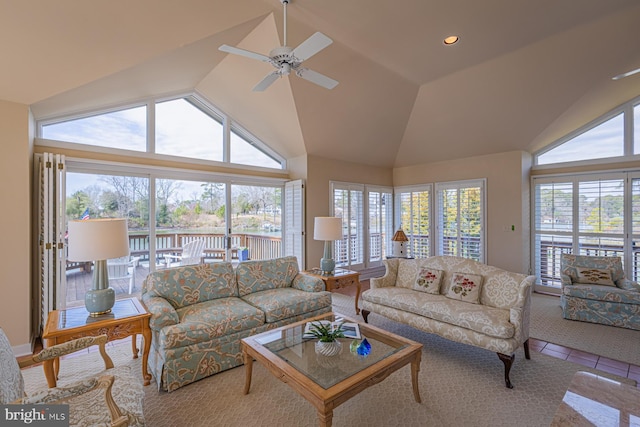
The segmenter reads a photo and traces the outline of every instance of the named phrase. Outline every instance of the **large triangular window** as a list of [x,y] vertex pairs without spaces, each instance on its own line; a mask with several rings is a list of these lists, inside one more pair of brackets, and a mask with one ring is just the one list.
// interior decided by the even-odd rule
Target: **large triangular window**
[[537,156],[537,164],[541,165],[548,164],[616,157],[624,155],[624,115],[621,113],[612,118],[593,127],[557,146]]
[[630,157],[640,154],[640,103],[638,97],[622,105],[544,148],[534,154],[534,163],[540,166],[574,162],[591,163],[602,163],[601,159],[612,162],[629,160]]
[[142,105],[45,120],[39,122],[39,137],[52,141],[45,145],[56,146],[69,143],[95,147],[117,154],[119,150],[128,150],[163,156],[238,164],[240,165],[282,169],[286,167],[285,159],[239,124],[198,96],[192,95],[174,99],[151,100]]

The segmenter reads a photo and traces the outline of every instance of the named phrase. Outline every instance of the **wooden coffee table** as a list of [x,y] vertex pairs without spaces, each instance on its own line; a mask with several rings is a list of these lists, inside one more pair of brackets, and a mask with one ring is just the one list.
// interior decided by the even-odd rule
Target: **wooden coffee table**
[[[55,310],[49,313],[46,325],[42,337],[48,347],[82,337],[87,336],[107,335],[108,341],[125,338],[131,335],[133,357],[137,359],[139,350],[136,345],[136,334],[143,335],[142,370],[144,385],[149,385],[152,377],[147,370],[147,364],[151,341],[151,331],[149,327],[149,319],[151,315],[135,297],[116,301],[111,313],[105,314],[95,317],[90,317],[89,313],[84,306],[71,308],[64,310]],[[59,358],[43,362],[43,368],[49,387],[55,387],[59,369]]]
[[[253,360],[260,362],[277,378],[289,385],[316,408],[320,427],[332,426],[333,409],[365,389],[381,381],[400,368],[410,363],[413,391],[416,402],[421,403],[418,385],[418,376],[423,345],[367,324],[359,323],[361,334],[371,345],[371,352],[366,358],[350,352],[350,339],[342,339],[343,346],[341,354],[330,357],[316,356],[314,349],[316,339],[301,339],[306,322],[324,319],[344,318],[348,322],[357,322],[338,314],[329,313],[246,338],[241,341],[246,373],[244,395],[249,393],[251,382]],[[341,369],[333,369],[338,365]]]

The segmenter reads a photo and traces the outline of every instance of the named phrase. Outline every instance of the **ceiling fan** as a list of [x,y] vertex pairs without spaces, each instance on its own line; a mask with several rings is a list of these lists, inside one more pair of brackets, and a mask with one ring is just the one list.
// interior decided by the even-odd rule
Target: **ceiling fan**
[[284,41],[283,46],[274,48],[268,56],[258,53],[226,45],[219,46],[220,51],[243,56],[272,64],[277,69],[264,77],[253,89],[253,91],[264,91],[280,77],[289,75],[292,71],[299,77],[323,87],[327,89],[333,89],[339,82],[322,74],[301,66],[303,62],[333,43],[331,39],[325,35],[319,32],[315,33],[295,48],[287,47],[287,6],[290,0],[280,0],[283,5],[284,11]]
[[640,73],[640,68],[638,68],[628,72],[617,75],[613,77],[612,76],[612,80],[618,80],[628,77],[637,73]]

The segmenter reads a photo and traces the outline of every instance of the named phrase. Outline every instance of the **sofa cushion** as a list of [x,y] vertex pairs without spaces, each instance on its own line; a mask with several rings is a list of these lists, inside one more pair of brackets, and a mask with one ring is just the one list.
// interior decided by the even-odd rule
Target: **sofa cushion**
[[250,329],[264,324],[265,315],[262,311],[237,297],[215,299],[181,308],[176,310],[180,320],[178,324],[164,327],[159,333],[160,347],[165,348],[176,348],[196,344],[241,331]]
[[330,292],[308,292],[290,288],[278,288],[244,295],[243,300],[258,308],[265,313],[266,323],[273,323],[296,316],[329,307],[331,307],[332,302]]
[[159,296],[167,300],[176,309],[218,298],[237,297],[238,295],[233,268],[231,262],[219,262],[164,269],[149,274],[145,280],[143,293],[151,297]]
[[640,304],[640,292],[632,290],[626,290],[615,287],[599,285],[585,284],[576,284],[569,286],[564,286],[562,290],[564,295],[590,300],[624,303],[627,304]]
[[501,339],[513,338],[515,333],[515,327],[510,321],[510,310],[491,307],[478,304],[462,304],[458,301],[449,299],[442,295],[436,295],[400,288],[377,288],[365,291],[362,295],[362,299],[372,303],[390,307],[422,316],[435,320],[468,329],[478,333]]
[[444,271],[442,270],[426,267],[421,267],[419,270],[416,280],[415,280],[413,289],[422,292],[433,294],[439,294]]
[[297,260],[295,256],[290,256],[270,260],[250,261],[240,263],[236,269],[236,278],[240,297],[244,296],[248,294],[273,289],[291,287],[293,279],[299,272]]
[[578,282],[578,278],[577,267],[584,267],[602,269],[607,269],[611,271],[612,280],[616,283],[621,280],[624,280],[624,271],[622,265],[621,258],[614,256],[588,256],[568,254],[562,254],[561,261],[561,277],[563,285],[570,284]]
[[451,280],[451,284],[445,297],[452,299],[475,304],[479,304],[480,293],[483,279],[481,275],[467,273],[453,272]]
[[583,267],[576,267],[577,275],[576,282],[584,284],[591,284],[609,286],[616,286],[612,279],[611,272],[609,269],[603,269]]
[[[453,272],[478,274],[483,277],[481,289],[480,304],[506,309],[514,307],[523,301],[522,295],[520,293],[522,282],[527,279],[532,280],[532,278],[522,274],[507,271],[494,266],[483,264],[467,258],[452,256],[433,256],[433,257],[417,260],[420,266],[440,269],[445,271],[441,287],[440,293],[444,295],[448,293]],[[414,260],[408,260],[404,262],[408,263]]]

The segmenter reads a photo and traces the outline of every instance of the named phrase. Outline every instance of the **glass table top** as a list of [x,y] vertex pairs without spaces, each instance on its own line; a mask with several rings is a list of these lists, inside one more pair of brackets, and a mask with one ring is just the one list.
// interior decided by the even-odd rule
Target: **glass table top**
[[[283,330],[263,333],[255,337],[255,341],[263,346],[323,388],[327,389],[394,354],[407,346],[407,344],[386,337],[382,338],[376,333],[368,329],[366,325],[360,324],[360,330],[362,338],[359,342],[366,338],[371,346],[370,353],[366,356],[361,356],[350,349],[353,340],[345,338],[339,339],[342,344],[342,351],[336,356],[325,356],[317,355],[315,351],[315,343],[319,340],[315,338],[303,338],[304,324],[290,327]],[[329,315],[327,319],[340,321],[341,315]]]
[[57,329],[69,329],[84,326],[99,321],[120,319],[137,315],[141,313],[132,299],[125,299],[121,300],[116,300],[111,312],[95,317],[91,317],[85,307],[76,307],[59,311]]

